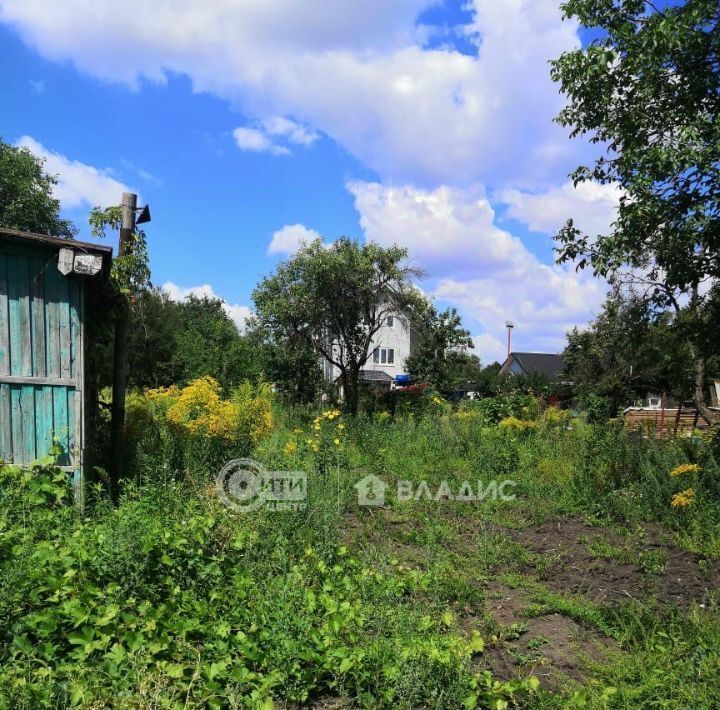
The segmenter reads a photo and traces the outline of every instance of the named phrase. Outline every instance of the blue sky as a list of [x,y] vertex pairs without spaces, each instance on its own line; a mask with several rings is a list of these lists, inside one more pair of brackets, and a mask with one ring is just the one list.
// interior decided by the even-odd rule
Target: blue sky
[[190,288],[221,296],[238,322],[246,312],[254,284],[297,245],[298,238],[319,233],[328,241],[342,234],[408,246],[412,260],[429,274],[420,286],[441,304],[458,306],[485,362],[502,356],[504,320],[516,320],[516,349],[558,350],[569,327],[587,322],[603,297],[604,287],[589,277],[553,265],[552,235],[570,215],[593,231],[609,222],[618,196],[612,187],[574,191],[565,178],[572,167],[591,155],[587,146],[569,141],[564,131],[551,122],[563,100],[548,78],[547,60],[580,44],[578,28],[561,20],[555,2],[536,0],[450,2],[350,0],[332,6],[313,0],[300,5],[289,0],[221,0],[201,6],[188,0],[171,0],[152,8],[138,0],[127,2],[122,10],[108,0],[0,0],[0,133],[7,142],[19,142],[48,159],[48,168],[60,176],[58,195],[85,237],[89,207],[118,200],[123,189],[132,188],[152,207],[153,221],[148,227],[153,281],[180,299]]

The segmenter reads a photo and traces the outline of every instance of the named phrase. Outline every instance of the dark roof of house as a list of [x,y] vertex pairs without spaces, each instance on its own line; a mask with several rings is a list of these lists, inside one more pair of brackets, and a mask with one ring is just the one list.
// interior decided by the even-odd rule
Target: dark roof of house
[[[378,370],[373,370],[361,369],[359,372],[358,382],[392,383],[393,377],[385,372]],[[335,380],[336,383],[341,381],[341,376],[338,376]]]
[[[551,378],[554,377],[563,370],[565,365],[563,356],[559,354],[543,353],[534,353],[512,352],[506,363],[507,365],[511,357],[519,364],[526,374],[540,374]],[[505,369],[505,364],[502,368]]]
[[14,241],[22,241],[56,247],[67,247],[79,251],[98,253],[104,255],[111,255],[113,250],[111,246],[101,244],[82,242],[77,240],[22,231],[0,227],[0,238],[8,239]]
[[392,382],[393,380],[392,376],[383,371],[377,370],[366,370],[362,369],[359,374],[359,381],[366,382]]

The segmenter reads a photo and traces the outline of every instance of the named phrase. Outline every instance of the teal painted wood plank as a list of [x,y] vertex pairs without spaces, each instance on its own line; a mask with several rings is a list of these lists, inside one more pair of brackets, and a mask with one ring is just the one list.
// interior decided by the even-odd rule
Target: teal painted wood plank
[[53,400],[52,387],[48,386],[36,387],[35,399],[36,457],[39,459],[46,457],[50,452],[52,446],[53,436]]
[[62,306],[61,301],[61,275],[57,270],[57,264],[55,260],[48,264],[45,273],[45,301],[46,345],[46,375],[53,377],[60,377],[61,370],[60,359],[60,311]]
[[20,425],[22,432],[22,440],[23,444],[22,453],[22,459],[23,463],[29,464],[37,459],[36,448],[35,395],[35,387],[31,386],[22,386],[20,400],[21,401],[22,419]]
[[27,257],[13,256],[7,256],[7,263],[10,340],[10,375],[28,376],[32,375],[31,342],[31,324],[29,290],[29,265]]
[[9,463],[13,462],[12,422],[11,413],[11,408],[10,385],[0,385],[0,460]]
[[35,460],[35,427],[34,404],[34,388],[30,386],[13,386],[11,388],[11,399],[12,435],[13,459],[14,464],[29,464]]
[[81,282],[77,279],[69,280],[69,305],[70,327],[70,376],[76,379],[78,374],[77,369],[82,360],[81,353],[79,352],[80,344],[80,304]]
[[68,434],[68,451],[70,458],[70,463],[76,465],[79,460],[77,423],[76,420],[76,400],[77,394],[75,390],[68,388],[67,393]]
[[61,300],[59,313],[60,343],[60,377],[71,377],[71,329],[69,283],[68,278],[60,275],[61,281]]
[[62,449],[62,453],[58,460],[58,465],[69,465],[69,424],[67,400],[67,389],[64,387],[53,387],[53,431],[55,439]]
[[0,254],[0,375],[8,375],[10,366],[9,360],[10,356],[9,351],[9,327],[7,271],[7,260],[5,254]]
[[31,267],[30,276],[30,307],[32,323],[32,371],[34,376],[45,377],[46,369],[45,324],[44,289],[44,269],[47,259],[43,257],[33,257],[30,262]]
[[21,459],[23,446],[22,437],[22,418],[21,395],[21,386],[9,385],[12,424],[11,433],[12,441],[13,459],[14,463],[24,463]]

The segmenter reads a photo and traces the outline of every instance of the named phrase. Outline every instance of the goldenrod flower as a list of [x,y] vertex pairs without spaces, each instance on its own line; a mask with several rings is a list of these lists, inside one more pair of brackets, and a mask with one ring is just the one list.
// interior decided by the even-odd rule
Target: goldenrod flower
[[684,508],[693,504],[695,499],[695,491],[691,488],[687,489],[674,495],[671,501],[671,506],[675,508]]
[[297,450],[297,444],[294,442],[290,441],[285,444],[284,450],[287,455],[291,456],[295,454]]
[[670,477],[678,477],[687,474],[699,473],[701,469],[699,465],[697,464],[684,463],[677,466],[670,472]]
[[335,438],[334,440],[334,444],[336,445],[340,445],[340,440],[339,438]]

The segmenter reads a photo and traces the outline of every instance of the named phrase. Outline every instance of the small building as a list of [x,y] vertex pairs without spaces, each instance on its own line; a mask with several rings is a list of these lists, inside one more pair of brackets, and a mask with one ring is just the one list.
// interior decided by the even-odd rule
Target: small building
[[556,379],[563,372],[565,365],[563,356],[559,354],[518,352],[511,352],[503,364],[499,372],[501,376],[513,374],[516,375],[538,375],[546,377],[551,380]]
[[[406,372],[404,368],[406,360],[413,351],[416,344],[416,334],[407,315],[398,313],[388,313],[373,337],[368,350],[368,358],[361,373],[376,372],[380,375],[375,380],[371,380],[372,375],[364,375],[366,384],[388,383],[389,388],[393,382],[401,382]],[[340,372],[338,367],[323,359],[322,366],[325,379],[331,382],[337,381]]]
[[[358,384],[361,389],[372,390],[380,392],[390,391],[393,384],[393,378],[385,372],[377,370],[360,369],[358,379]],[[344,394],[341,377],[338,377],[335,382],[338,388],[339,398],[344,399]]]
[[82,478],[85,438],[85,314],[89,297],[98,298],[111,266],[112,247],[0,228],[0,461],[25,466],[56,452],[58,466],[73,472],[75,483]]

